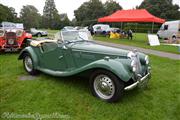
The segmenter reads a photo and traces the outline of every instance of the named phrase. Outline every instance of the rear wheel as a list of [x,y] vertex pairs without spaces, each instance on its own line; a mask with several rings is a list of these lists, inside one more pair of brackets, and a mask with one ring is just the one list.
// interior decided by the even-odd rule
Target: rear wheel
[[123,94],[124,88],[124,82],[122,81],[116,76],[112,73],[106,70],[98,70],[96,71],[95,71],[92,75],[90,79],[90,87],[93,95],[105,101],[110,102],[114,102],[118,101]]
[[24,68],[28,73],[32,75],[36,75],[38,72],[34,67],[34,66],[33,60],[29,53],[25,53],[23,59]]
[[175,41],[176,40],[176,36],[172,36],[172,40]]

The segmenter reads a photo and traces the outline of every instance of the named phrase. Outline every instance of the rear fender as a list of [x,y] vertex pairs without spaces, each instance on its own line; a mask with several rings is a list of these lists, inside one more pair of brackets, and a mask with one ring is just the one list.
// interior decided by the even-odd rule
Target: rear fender
[[28,53],[29,53],[31,57],[33,60],[34,67],[37,68],[38,64],[38,58],[31,46],[24,48],[20,53],[20,54],[18,58],[18,60],[19,60],[23,59],[25,54]]

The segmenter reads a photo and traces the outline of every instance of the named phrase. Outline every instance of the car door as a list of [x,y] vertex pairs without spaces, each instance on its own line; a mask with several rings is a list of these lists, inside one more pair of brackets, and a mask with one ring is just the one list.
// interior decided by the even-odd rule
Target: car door
[[66,68],[66,63],[63,50],[62,47],[62,45],[57,43],[51,42],[49,43],[43,43],[41,46],[42,53],[41,56],[41,63],[44,68],[56,71],[64,71]]

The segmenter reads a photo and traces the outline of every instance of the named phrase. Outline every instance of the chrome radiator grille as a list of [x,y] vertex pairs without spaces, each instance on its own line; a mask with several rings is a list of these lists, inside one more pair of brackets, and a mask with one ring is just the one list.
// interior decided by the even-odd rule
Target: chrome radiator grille
[[7,32],[5,35],[7,42],[8,45],[11,45],[16,44],[16,33],[12,32]]

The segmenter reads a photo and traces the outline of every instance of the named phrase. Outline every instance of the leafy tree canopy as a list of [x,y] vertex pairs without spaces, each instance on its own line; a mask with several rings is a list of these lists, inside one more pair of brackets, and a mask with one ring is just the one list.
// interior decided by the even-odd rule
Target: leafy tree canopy
[[45,4],[43,12],[43,22],[45,27],[48,28],[55,28],[59,26],[60,19],[60,15],[59,15],[57,10],[55,4],[54,0],[46,0],[45,3]]
[[167,20],[175,20],[180,18],[180,10],[179,12],[180,7],[179,6],[175,4],[175,6],[172,1],[173,0],[144,0],[139,7],[136,7],[140,9],[145,9],[149,11],[152,14],[158,17],[163,18]]
[[118,4],[120,3],[116,3],[118,2],[111,0],[109,0],[105,2],[104,6],[106,14],[107,15],[109,15],[113,13],[118,10],[121,10],[123,8]]
[[10,7],[10,8],[1,4],[0,5],[0,22],[4,21],[15,22],[17,19],[17,13],[16,13],[14,8]]
[[25,28],[39,27],[40,25],[41,16],[38,12],[38,11],[34,6],[30,5],[25,5],[27,6],[23,6],[23,8],[21,10],[20,15],[20,19],[22,23],[23,21]]
[[75,16],[77,21],[84,21],[93,20],[99,17],[101,17],[105,15],[105,11],[102,3],[100,0],[91,0],[88,2],[84,2],[78,9],[74,11]]
[[84,24],[82,25],[87,25],[88,23],[92,24],[91,23],[95,22],[97,18],[102,17],[106,15],[108,15],[116,11],[117,10],[122,9],[122,7],[116,2],[112,0],[108,0],[104,5],[100,0],[91,0],[87,2],[85,2],[76,10],[74,12],[77,23]]

